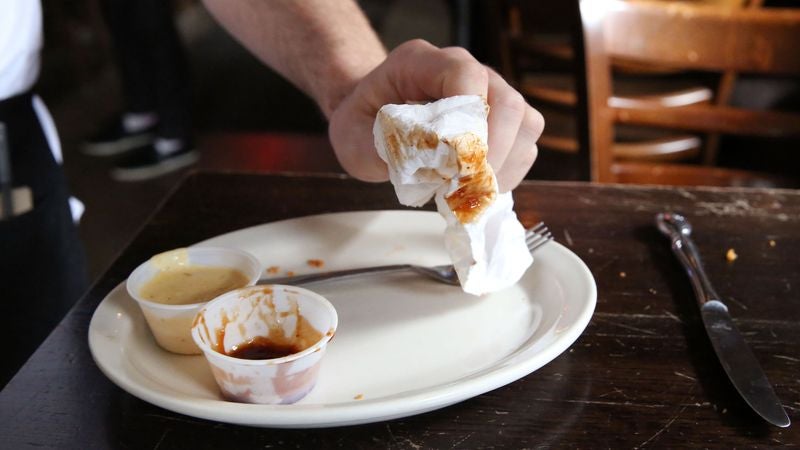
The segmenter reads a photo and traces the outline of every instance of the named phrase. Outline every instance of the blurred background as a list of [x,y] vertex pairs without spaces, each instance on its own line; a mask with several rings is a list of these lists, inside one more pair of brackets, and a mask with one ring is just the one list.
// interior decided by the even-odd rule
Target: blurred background
[[[44,0],[45,45],[38,91],[50,108],[62,139],[66,171],[73,193],[87,206],[79,228],[89,257],[90,279],[96,279],[188,169],[208,169],[257,171],[326,170],[337,165],[326,139],[326,123],[313,102],[249,54],[213,21],[198,0],[174,0],[174,17],[189,59],[194,141],[201,157],[194,166],[146,181],[119,182],[108,176],[115,158],[88,156],[80,151],[82,143],[123,110],[123,97],[110,36],[96,0]],[[581,23],[576,2],[439,0],[364,0],[360,2],[388,49],[410,38],[423,38],[439,46],[462,45],[503,74],[546,116],[547,130],[540,143],[540,157],[527,178],[545,180],[593,180],[590,166],[586,77]],[[796,151],[740,151],[753,146],[747,140],[729,138],[719,132],[701,134],[647,131],[623,124],[616,127],[615,155],[650,162],[733,168],[734,179],[726,173],[667,181],[671,184],[743,185],[796,187],[800,171],[796,144],[770,144],[770,149],[788,145]],[[797,112],[797,76],[785,76],[767,80],[746,77],[729,71],[714,75],[623,65],[614,69],[622,80],[616,96],[636,102],[684,101],[694,104],[754,105],[763,108],[776,105]],[[661,168],[646,167],[644,178],[630,179],[622,169],[611,182],[664,182]],[[739,177],[746,168],[772,173],[778,182],[756,177],[751,184]],[[725,7],[745,8],[770,6],[756,1],[738,0]],[[796,139],[796,120],[788,118],[784,125]],[[256,208],[267,208],[271,205],[252,205]]]
[[[115,158],[89,157],[80,151],[81,144],[122,111],[124,101],[119,73],[109,32],[96,0],[44,0],[43,4],[45,25],[45,45],[38,91],[50,108],[61,136],[65,159],[65,168],[73,194],[87,206],[79,227],[89,260],[90,279],[95,279],[113,259],[148,216],[188,170],[203,168],[239,170],[293,170],[291,155],[277,155],[272,151],[276,146],[297,145],[314,147],[321,169],[336,164],[326,138],[326,121],[310,99],[253,57],[212,19],[198,0],[174,0],[175,20],[189,59],[193,124],[200,160],[195,166],[152,179],[138,182],[117,182],[108,175]],[[453,40],[452,14],[446,2],[421,0],[389,2],[373,0],[361,3],[389,48],[410,38],[421,37],[439,45],[449,45]],[[252,205],[265,208],[270,205]]]

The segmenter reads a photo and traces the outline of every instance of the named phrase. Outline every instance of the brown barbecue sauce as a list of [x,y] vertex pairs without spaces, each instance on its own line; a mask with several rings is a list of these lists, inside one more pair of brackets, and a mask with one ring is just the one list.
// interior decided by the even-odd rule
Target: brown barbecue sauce
[[252,340],[243,344],[236,346],[226,353],[229,356],[240,359],[259,360],[279,358],[287,356],[304,350],[300,346],[293,344],[276,343],[264,337],[259,336]]

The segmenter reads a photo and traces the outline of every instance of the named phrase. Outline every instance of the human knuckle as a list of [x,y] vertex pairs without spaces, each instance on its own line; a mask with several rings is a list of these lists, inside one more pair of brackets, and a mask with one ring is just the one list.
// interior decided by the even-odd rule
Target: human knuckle
[[536,140],[541,135],[544,130],[545,124],[545,119],[543,115],[537,110],[531,107],[529,107],[526,113],[525,121],[525,125],[529,130]]
[[448,64],[461,67],[482,66],[471,54],[469,51],[461,47],[446,47],[440,49],[440,54]]
[[430,43],[424,39],[420,38],[415,38],[404,42],[397,46],[391,53],[399,53],[401,54],[415,52],[421,49],[432,47]]
[[517,91],[510,89],[508,91],[499,96],[496,101],[496,105],[508,109],[518,114],[521,118],[529,107],[523,95]]
[[426,40],[421,38],[415,38],[409,40],[402,44],[402,46],[413,47],[428,46],[432,45]]
[[447,66],[447,70],[452,73],[471,78],[483,84],[488,84],[488,72],[484,66],[474,61],[460,59],[458,60],[450,60]]
[[448,47],[442,48],[442,51],[446,53],[449,56],[453,58],[469,60],[475,61],[475,59],[469,51],[462,47],[452,46],[454,47]]
[[529,168],[533,164],[538,156],[538,146],[535,144],[528,148],[527,152],[525,152],[524,157],[524,162]]

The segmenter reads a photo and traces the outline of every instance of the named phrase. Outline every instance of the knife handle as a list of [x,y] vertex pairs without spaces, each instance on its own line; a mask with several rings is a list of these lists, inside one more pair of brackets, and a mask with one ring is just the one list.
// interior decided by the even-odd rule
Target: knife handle
[[712,300],[719,300],[719,297],[705,272],[699,252],[690,237],[691,233],[691,225],[682,215],[674,213],[659,213],[656,217],[656,224],[661,232],[670,238],[672,250],[686,271],[690,280],[698,302],[701,306]]

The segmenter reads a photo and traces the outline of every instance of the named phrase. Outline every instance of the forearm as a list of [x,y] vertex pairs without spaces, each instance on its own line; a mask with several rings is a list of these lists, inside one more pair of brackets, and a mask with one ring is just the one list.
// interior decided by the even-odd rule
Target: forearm
[[257,57],[292,82],[316,101],[325,115],[329,117],[344,97],[350,93],[358,81],[384,60],[386,52],[361,10],[353,0],[203,0],[206,6],[221,24]]

